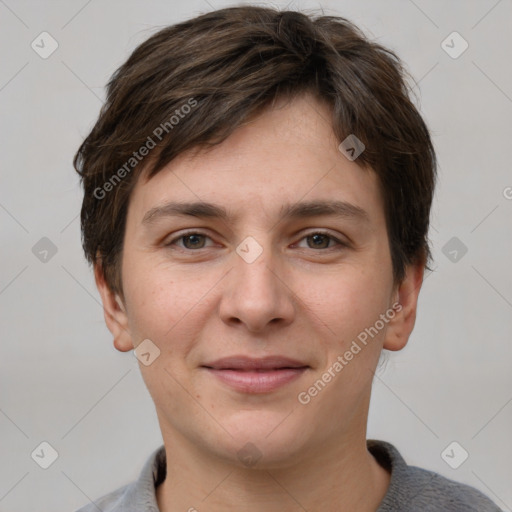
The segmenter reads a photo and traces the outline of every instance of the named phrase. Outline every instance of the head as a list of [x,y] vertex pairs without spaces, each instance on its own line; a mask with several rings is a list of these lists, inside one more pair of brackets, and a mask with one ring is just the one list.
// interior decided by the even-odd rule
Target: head
[[[73,160],[84,187],[81,221],[84,252],[92,265],[105,308],[105,318],[118,350],[127,351],[149,338],[160,355],[141,370],[157,408],[162,429],[223,455],[250,439],[280,461],[292,438],[298,451],[319,441],[321,436],[365,428],[372,374],[382,349],[399,350],[405,345],[413,328],[421,279],[431,259],[427,234],[435,181],[436,160],[428,129],[411,100],[404,68],[395,53],[369,40],[345,18],[288,13],[258,6],[221,9],[162,30],[139,46],[113,76],[98,120]],[[236,353],[258,357],[279,354],[301,360],[308,368],[298,379],[270,393],[246,394],[226,387],[205,371],[206,362]],[[354,160],[339,149],[340,143],[355,135],[365,148]],[[168,203],[211,203],[219,208],[190,206],[185,214],[173,215]],[[268,435],[285,410],[300,406],[285,428]],[[338,356],[348,352],[357,338],[359,346],[340,371],[332,368]],[[323,390],[297,397],[330,371],[331,378]],[[283,213],[307,201],[310,205],[291,216]],[[214,411],[215,421],[197,405]],[[374,327],[363,344],[361,333]],[[333,216],[333,203],[343,207]],[[315,204],[331,202],[331,209]]]

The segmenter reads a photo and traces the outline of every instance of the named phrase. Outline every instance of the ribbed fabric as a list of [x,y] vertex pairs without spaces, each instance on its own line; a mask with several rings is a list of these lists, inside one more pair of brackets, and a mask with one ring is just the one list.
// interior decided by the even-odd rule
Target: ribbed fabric
[[462,484],[442,476],[440,474],[407,464],[399,452],[391,443],[375,440],[367,440],[367,447],[380,464],[391,472],[391,478],[387,493],[376,512],[499,512],[503,512],[491,500],[478,490],[468,485]]
[[[391,479],[387,493],[376,512],[503,512],[489,498],[473,487],[450,480],[437,473],[407,464],[399,452],[391,443],[377,440],[367,440],[368,449],[380,464],[391,472]],[[166,458],[165,449],[163,445],[153,452],[145,464],[138,479],[88,504],[75,512],[160,512],[157,505],[155,487],[166,478]]]

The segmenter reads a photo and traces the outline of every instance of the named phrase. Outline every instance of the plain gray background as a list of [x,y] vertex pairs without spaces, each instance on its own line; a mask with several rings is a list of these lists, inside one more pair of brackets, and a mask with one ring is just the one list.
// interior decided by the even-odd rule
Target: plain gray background
[[[163,442],[152,403],[132,352],[120,353],[113,347],[93,278],[80,249],[79,215],[82,193],[70,160],[92,126],[104,99],[104,84],[132,50],[159,28],[231,3],[220,0],[156,1],[56,1],[0,0],[0,141],[0,223],[1,230],[0,303],[1,349],[0,368],[0,512],[44,511],[69,512],[136,478],[150,453]],[[431,130],[440,165],[430,236],[434,251],[434,271],[427,275],[420,297],[417,324],[406,349],[389,355],[389,362],[376,376],[370,413],[368,437],[392,441],[409,462],[479,488],[505,510],[512,511],[512,371],[512,175],[510,162],[512,103],[512,4],[511,0],[424,0],[354,1],[274,2],[292,9],[319,9],[351,19],[372,38],[398,52],[416,81],[417,104]],[[42,469],[30,455],[45,440],[58,451],[58,457],[48,469]],[[454,440],[469,453],[468,459],[455,470],[440,455]],[[56,51],[44,60],[30,45],[45,30],[59,43]],[[39,242],[46,236],[58,252],[41,256]],[[451,459],[460,457],[460,448],[456,448]],[[455,58],[465,42],[470,46]]]

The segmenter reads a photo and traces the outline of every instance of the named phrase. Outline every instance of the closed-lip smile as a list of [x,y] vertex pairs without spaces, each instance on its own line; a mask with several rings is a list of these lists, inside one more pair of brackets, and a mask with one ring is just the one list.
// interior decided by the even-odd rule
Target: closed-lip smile
[[203,365],[205,367],[218,370],[251,370],[255,371],[260,370],[273,370],[287,368],[305,368],[310,366],[295,359],[280,355],[268,356],[261,358],[254,358],[243,355],[236,355],[234,356],[225,357]]
[[284,356],[268,356],[261,358],[253,358],[243,355],[237,355],[219,359],[201,366],[219,379],[222,383],[239,392],[246,393],[269,393],[300,377],[310,366],[300,361]]

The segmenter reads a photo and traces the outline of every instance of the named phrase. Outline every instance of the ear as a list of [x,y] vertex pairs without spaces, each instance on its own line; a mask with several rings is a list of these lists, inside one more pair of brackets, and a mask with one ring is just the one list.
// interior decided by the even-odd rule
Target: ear
[[122,352],[128,351],[134,348],[129,329],[126,309],[119,295],[110,290],[106,282],[101,262],[94,264],[94,273],[96,285],[101,296],[103,305],[105,322],[107,326],[114,338],[114,345],[116,349]]
[[398,286],[394,288],[394,297],[393,304],[400,303],[395,308],[395,316],[389,321],[383,348],[388,350],[395,351],[401,350],[405,346],[414,327],[415,323],[418,298],[423,280],[424,268],[424,264],[418,263],[419,264],[408,265],[406,269],[406,275],[403,281]]

